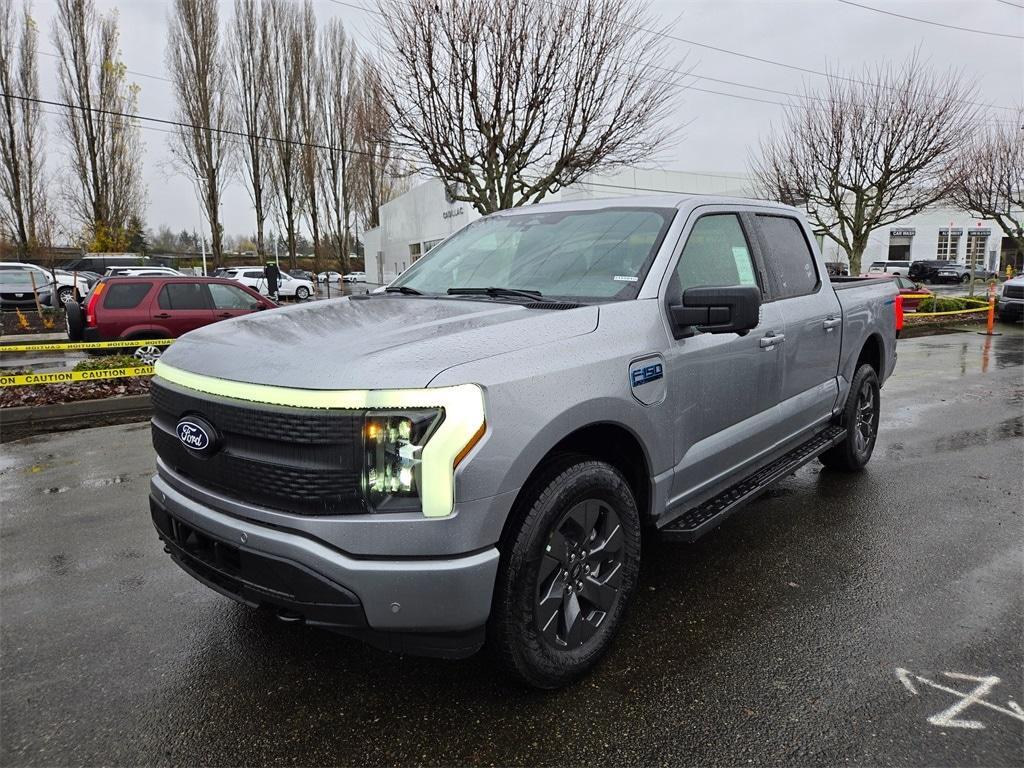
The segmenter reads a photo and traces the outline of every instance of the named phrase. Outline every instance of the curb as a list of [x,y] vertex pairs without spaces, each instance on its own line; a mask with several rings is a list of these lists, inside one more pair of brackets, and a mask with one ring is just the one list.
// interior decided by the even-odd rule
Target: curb
[[41,434],[148,420],[152,412],[149,394],[85,400],[42,406],[23,406],[0,409],[0,444]]
[[68,342],[68,336],[66,332],[57,332],[53,333],[23,334],[6,334],[0,335],[0,345],[10,345],[39,343],[41,344],[59,342]]

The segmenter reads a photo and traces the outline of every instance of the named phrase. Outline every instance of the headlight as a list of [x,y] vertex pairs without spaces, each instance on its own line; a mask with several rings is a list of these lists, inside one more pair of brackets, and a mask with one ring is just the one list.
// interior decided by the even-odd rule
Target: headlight
[[422,448],[445,417],[441,409],[417,409],[402,411],[372,411],[366,414],[363,433],[364,443],[364,474],[363,481],[367,500],[374,509],[401,509],[405,500],[411,500],[418,508],[423,479]]

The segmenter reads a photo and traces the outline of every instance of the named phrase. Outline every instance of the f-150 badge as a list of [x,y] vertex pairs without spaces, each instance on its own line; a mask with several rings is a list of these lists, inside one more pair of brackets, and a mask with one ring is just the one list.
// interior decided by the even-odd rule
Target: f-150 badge
[[664,400],[666,393],[666,384],[664,376],[664,362],[660,354],[633,361],[629,367],[629,381],[633,396],[641,403],[645,405],[653,405]]

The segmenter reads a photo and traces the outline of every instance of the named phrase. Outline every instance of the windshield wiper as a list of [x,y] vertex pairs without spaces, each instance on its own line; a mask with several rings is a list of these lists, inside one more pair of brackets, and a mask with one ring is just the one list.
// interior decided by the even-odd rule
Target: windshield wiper
[[407,295],[423,295],[422,292],[410,287],[403,285],[397,286],[389,286],[385,289],[385,293],[399,293]]
[[496,287],[462,287],[460,288],[450,288],[446,291],[448,295],[484,295],[492,297],[511,297],[528,299],[532,301],[542,301],[542,294],[538,291]]

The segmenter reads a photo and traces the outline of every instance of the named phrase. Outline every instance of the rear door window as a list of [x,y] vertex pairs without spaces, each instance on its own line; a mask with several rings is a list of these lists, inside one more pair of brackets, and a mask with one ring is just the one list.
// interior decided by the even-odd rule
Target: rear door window
[[137,307],[149,292],[152,286],[151,282],[133,282],[111,281],[107,286],[103,307],[107,309],[116,310],[133,309]]
[[168,283],[161,291],[158,301],[160,309],[181,310],[205,310],[210,308],[208,295],[204,285],[197,283]]
[[817,291],[820,281],[812,252],[799,223],[796,219],[785,216],[758,214],[756,218],[760,229],[763,247],[766,252],[767,268],[775,284],[777,298],[782,299],[812,294]]

